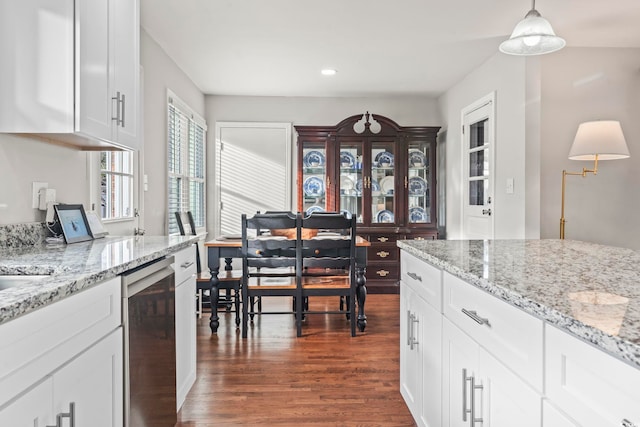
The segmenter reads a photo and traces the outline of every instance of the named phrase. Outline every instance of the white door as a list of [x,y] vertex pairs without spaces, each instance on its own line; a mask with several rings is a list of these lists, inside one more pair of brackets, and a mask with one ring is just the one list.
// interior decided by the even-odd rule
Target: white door
[[493,93],[473,104],[463,110],[463,148],[462,152],[463,162],[463,236],[467,239],[492,239],[494,234],[493,219],[494,210],[493,195],[494,156],[495,146],[494,117],[495,95]]
[[216,122],[216,198],[220,208],[215,227],[215,235],[226,234],[239,234],[241,230],[241,214],[253,215],[258,211],[291,211],[291,172],[292,168],[291,149],[291,123],[282,123]]

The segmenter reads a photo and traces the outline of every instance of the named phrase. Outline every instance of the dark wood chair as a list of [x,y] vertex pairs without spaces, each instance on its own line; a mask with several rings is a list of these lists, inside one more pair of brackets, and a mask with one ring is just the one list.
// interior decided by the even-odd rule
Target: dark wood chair
[[[356,218],[348,218],[339,213],[317,213],[301,218],[298,247],[298,281],[300,289],[299,294],[303,301],[298,317],[314,314],[346,314],[350,321],[351,335],[356,336],[356,314],[355,310],[356,292],[355,267],[356,229]],[[309,309],[308,299],[315,296],[338,296],[345,299],[347,304],[346,312],[341,309],[337,311],[324,310],[320,311],[313,311]],[[320,230],[319,234],[315,237],[307,230]]]
[[[296,274],[296,264],[298,260],[296,256],[298,238],[287,238],[292,236],[278,235],[288,233],[292,230],[299,234],[301,217],[290,212],[256,214],[250,218],[242,214],[242,246],[241,250],[242,258],[242,337],[247,338],[249,319],[258,314],[279,314],[302,313],[301,302]],[[255,311],[253,305],[248,303],[255,298],[261,298],[268,296],[293,297],[298,301],[299,309],[290,311]],[[301,317],[297,315],[296,320],[298,335],[301,335]],[[262,234],[266,230],[270,230],[268,234]]]
[[[206,306],[218,308],[220,306],[224,307],[227,312],[232,312],[231,308],[234,307],[236,327],[240,325],[240,283],[242,278],[242,274],[241,270],[233,270],[230,265],[226,265],[224,273],[221,272],[218,276],[219,281],[218,290],[225,289],[225,298],[218,298],[217,304],[212,305],[208,295],[204,295],[211,290],[211,276],[209,271],[202,271],[200,256],[199,244],[195,243],[196,253],[197,274],[196,278],[197,302],[197,312],[199,319],[202,315],[203,309]],[[185,228],[182,219],[182,213],[175,212],[176,221],[181,235],[186,235]],[[187,210],[186,214],[191,230],[191,235],[196,235],[196,228],[194,219],[191,212]]]

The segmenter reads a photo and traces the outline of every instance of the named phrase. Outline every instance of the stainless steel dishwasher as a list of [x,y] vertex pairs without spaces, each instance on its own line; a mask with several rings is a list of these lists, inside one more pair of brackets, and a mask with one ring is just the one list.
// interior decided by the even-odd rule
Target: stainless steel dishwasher
[[167,257],[145,264],[127,272],[122,275],[123,297],[124,351],[124,388],[124,427],[172,427],[177,423],[176,402],[176,354],[175,331],[175,290],[174,257]]

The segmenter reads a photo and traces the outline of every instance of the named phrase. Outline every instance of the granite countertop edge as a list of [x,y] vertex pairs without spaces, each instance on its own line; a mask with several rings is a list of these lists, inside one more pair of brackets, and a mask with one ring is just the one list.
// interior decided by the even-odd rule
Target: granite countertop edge
[[[58,267],[61,274],[54,274],[49,278],[41,280],[30,286],[5,290],[0,293],[0,326],[4,323],[71,296],[83,290],[90,288],[136,267],[179,251],[193,244],[198,240],[198,236],[184,236],[181,241],[168,244],[164,247],[126,261],[101,268],[96,268],[85,271],[67,267],[63,264]],[[12,267],[0,263],[0,273],[8,274],[12,272]],[[29,274],[29,265],[21,264],[19,269],[22,274]],[[30,274],[39,274],[38,267],[35,263]],[[3,299],[3,295],[9,298]]]
[[398,241],[396,246],[412,255],[467,282],[508,303],[594,346],[619,359],[640,369],[640,346],[609,334],[599,329],[586,324],[573,317],[567,315],[556,310],[540,301],[536,301],[477,276],[432,255],[419,248],[412,247],[408,242]]

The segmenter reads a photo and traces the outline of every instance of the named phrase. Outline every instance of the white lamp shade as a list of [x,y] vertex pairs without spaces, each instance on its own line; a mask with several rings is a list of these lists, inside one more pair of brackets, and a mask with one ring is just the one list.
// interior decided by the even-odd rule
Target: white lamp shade
[[516,26],[509,39],[500,44],[499,50],[504,53],[514,55],[536,55],[550,53],[558,50],[564,47],[566,43],[565,40],[555,35],[550,23],[545,19],[533,8]]
[[596,155],[598,155],[598,160],[607,160],[627,158],[631,156],[630,155],[619,121],[593,121],[580,124],[573,143],[569,153],[569,159],[576,160],[594,160]]

